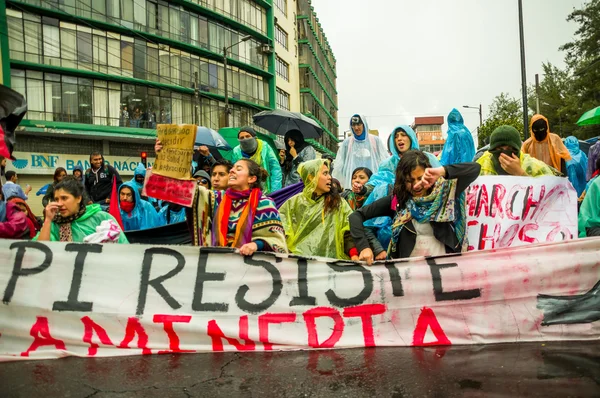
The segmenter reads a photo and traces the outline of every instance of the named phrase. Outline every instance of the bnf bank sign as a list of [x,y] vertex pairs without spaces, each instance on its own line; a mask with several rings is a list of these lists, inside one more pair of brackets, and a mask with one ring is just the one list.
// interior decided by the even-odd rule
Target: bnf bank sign
[[[57,167],[64,167],[70,175],[75,167],[79,166],[85,170],[90,167],[89,156],[81,155],[57,154],[36,153],[24,152],[14,152],[13,154],[17,160],[7,162],[7,169],[15,171],[20,174],[31,174],[52,175]],[[140,157],[131,157],[105,156],[106,162],[115,168],[120,174],[127,175],[133,175],[134,171],[141,159]],[[155,158],[148,158],[148,167],[152,166]]]

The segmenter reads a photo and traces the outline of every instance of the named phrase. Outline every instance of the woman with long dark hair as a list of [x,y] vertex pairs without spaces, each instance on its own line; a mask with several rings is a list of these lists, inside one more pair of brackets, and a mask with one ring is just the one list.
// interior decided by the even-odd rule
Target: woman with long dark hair
[[284,139],[286,150],[286,156],[282,167],[283,169],[283,188],[300,182],[301,178],[297,171],[298,167],[301,163],[316,159],[316,153],[314,149],[310,144],[306,143],[302,134],[299,130],[290,130],[285,135]]
[[317,159],[303,163],[297,168],[305,186],[303,192],[294,196],[284,203],[280,210],[288,247],[291,253],[307,256],[316,256],[340,259],[346,259],[358,260],[358,253],[351,238],[348,220],[352,210],[346,201],[342,199],[339,192],[332,183],[329,160]]
[[64,179],[67,175],[66,169],[62,167],[55,168],[53,179],[53,183],[49,184],[46,193],[42,199],[42,204],[45,208],[54,198],[54,187]]
[[371,170],[365,167],[359,167],[353,171],[351,179],[352,185],[351,189],[347,189],[342,192],[342,196],[349,204],[352,210],[357,210],[363,205],[369,194],[366,184],[369,180],[373,173]]
[[83,188],[81,183],[73,176],[65,178],[54,187],[54,199],[44,208],[45,218],[40,232],[34,240],[45,241],[76,242],[83,242],[86,237],[97,233],[97,227],[101,225],[103,221],[110,221],[111,227],[118,230],[118,243],[129,243],[114,217],[101,209],[100,205],[96,204],[86,206],[83,197]]
[[287,252],[285,237],[279,213],[272,200],[266,197],[262,190],[262,185],[268,177],[267,172],[251,159],[240,159],[233,166],[229,173],[229,182],[227,191],[210,190],[199,185],[193,208],[194,244],[200,246],[213,246],[238,248],[241,255],[252,255],[255,251]]
[[350,217],[352,236],[360,253],[360,258],[370,264],[373,260],[373,254],[363,224],[367,220],[375,217],[388,216],[393,219],[391,240],[387,252],[388,259],[422,256],[432,256],[465,251],[467,247],[465,189],[479,176],[480,165],[476,163],[463,163],[432,168],[429,158],[424,152],[411,150],[402,155],[396,171],[396,178],[392,195],[381,199],[354,212]]

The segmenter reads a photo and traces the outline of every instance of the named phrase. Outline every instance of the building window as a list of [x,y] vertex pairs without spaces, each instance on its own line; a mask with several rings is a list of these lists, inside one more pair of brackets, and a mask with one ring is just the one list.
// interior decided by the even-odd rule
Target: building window
[[279,25],[275,25],[275,37],[276,41],[286,49],[288,49],[288,35]]
[[[93,124],[104,126],[116,126],[154,129],[158,123],[168,123],[185,124],[194,122],[193,112],[194,96],[144,86],[78,78],[71,76],[11,69],[12,88],[26,97],[29,109],[27,115],[30,120],[36,120]],[[220,117],[223,113],[223,102],[202,98],[201,120],[204,125],[215,129],[223,126]],[[230,103],[230,108],[237,125],[248,125],[252,123],[252,116],[256,110]]]
[[277,57],[276,60],[276,69],[277,75],[278,75],[283,78],[287,81],[289,81],[289,64],[282,60],[281,58]]
[[287,16],[287,0],[275,0],[274,2],[278,9],[286,16]]
[[280,109],[286,110],[290,111],[290,95],[286,92],[278,88],[277,87],[276,94],[277,108]]

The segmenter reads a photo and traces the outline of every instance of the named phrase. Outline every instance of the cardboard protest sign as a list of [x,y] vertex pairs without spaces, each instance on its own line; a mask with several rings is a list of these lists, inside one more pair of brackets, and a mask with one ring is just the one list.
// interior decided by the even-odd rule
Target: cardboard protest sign
[[109,245],[0,240],[0,360],[57,358],[72,355],[84,357],[222,351],[262,351],[383,346],[414,346],[507,343],[559,340],[598,340],[600,336],[600,239],[596,238],[429,258],[412,258],[368,267],[355,263],[258,253],[251,257],[243,257],[222,248],[203,248],[179,246]]
[[533,178],[506,176],[485,176],[477,179],[466,191],[468,223],[469,250],[480,250],[520,246],[535,243],[564,241],[577,237],[577,194],[568,179],[557,177],[541,177]]
[[196,129],[196,125],[172,125],[160,124],[157,128],[157,136],[164,148],[157,155],[153,168],[154,174],[177,179],[190,179],[191,175],[190,171],[192,162],[194,141],[195,141]]
[[155,174],[154,174],[152,169],[147,169],[144,185],[142,192],[142,196],[145,196],[160,199],[169,202],[188,207],[192,207],[195,191],[197,188],[196,180],[180,180]]

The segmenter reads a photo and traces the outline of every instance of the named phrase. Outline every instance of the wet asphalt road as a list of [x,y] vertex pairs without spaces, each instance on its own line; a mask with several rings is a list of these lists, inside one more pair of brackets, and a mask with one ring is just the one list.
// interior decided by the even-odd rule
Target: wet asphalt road
[[191,354],[88,359],[70,358],[47,361],[12,362],[0,364],[0,397],[213,397],[217,396],[236,397],[436,397],[524,396],[537,397],[600,397],[600,343],[564,343],[546,343],[428,348],[387,348],[300,352]]

